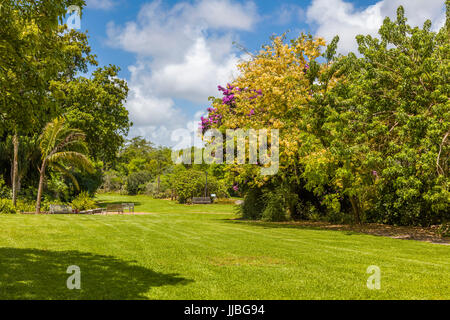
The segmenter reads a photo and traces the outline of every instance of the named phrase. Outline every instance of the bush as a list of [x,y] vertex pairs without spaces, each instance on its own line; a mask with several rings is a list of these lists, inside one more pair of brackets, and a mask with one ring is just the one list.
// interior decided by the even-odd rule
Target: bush
[[0,199],[0,214],[14,214],[18,213],[18,211],[13,205],[12,201],[9,199]]
[[103,191],[108,192],[114,192],[121,191],[125,185],[126,184],[124,180],[125,179],[121,177],[118,172],[114,171],[108,171],[104,173],[102,188]]
[[82,211],[85,210],[94,209],[96,206],[95,202],[90,196],[88,192],[84,191],[83,190],[72,202],[72,208],[76,210]]
[[47,180],[47,182],[46,193],[50,194],[53,198],[63,201],[67,201],[69,197],[69,188],[65,181],[65,180],[62,174],[58,172],[52,172]]
[[262,214],[262,221],[279,222],[288,220],[287,205],[286,200],[283,194],[278,190],[273,193],[266,194],[266,206]]
[[[186,203],[193,197],[203,197],[205,193],[205,183],[206,181],[205,172],[193,170],[185,170],[177,173],[173,183],[175,189],[177,193],[179,203]],[[208,175],[207,195],[216,194],[216,196],[221,198],[226,197],[230,197],[223,182],[218,180],[213,176]]]
[[4,177],[0,177],[0,198],[11,198],[11,192],[10,188],[7,187],[3,178]]
[[[202,188],[204,193],[205,183],[205,177],[204,179],[205,174],[201,172],[193,170],[187,170],[179,173],[177,175],[174,186],[178,197],[178,202],[183,204],[189,202],[187,201],[193,197],[205,195],[201,193]],[[203,181],[201,180],[201,176],[203,176]]]
[[260,220],[265,207],[265,202],[266,200],[260,188],[252,188],[247,191],[244,198],[244,201],[240,207],[240,211],[242,216],[242,218],[252,220]]
[[44,197],[41,204],[41,211],[48,212],[50,211],[50,205],[71,205],[58,199],[53,199],[45,195],[44,196]]
[[309,201],[300,201],[297,203],[296,210],[296,220],[306,220],[317,221],[322,220],[322,217],[321,217],[318,209]]
[[422,196],[427,188],[425,188],[418,194],[405,199],[405,196],[394,186],[394,182],[387,180],[384,184],[380,185],[377,193],[377,197],[374,206],[367,213],[367,221],[395,225],[404,225],[427,226],[439,224],[450,219],[449,210],[450,204],[448,195],[437,199],[440,206],[432,206],[432,202],[424,199],[427,197]]
[[128,176],[127,180],[126,189],[129,195],[135,195],[145,191],[146,184],[152,179],[152,174],[148,171],[142,171],[138,172],[132,173]]
[[[93,197],[103,183],[103,174],[102,170],[103,162],[98,162],[94,163],[95,170],[91,173],[84,170],[78,170],[73,174],[78,182],[80,189],[88,192]],[[71,197],[76,196],[77,192],[72,192]],[[72,189],[74,191],[76,190],[73,187]]]
[[148,183],[145,188],[145,194],[149,195],[155,198],[164,199],[170,198],[172,194],[172,191],[169,179],[168,177],[164,175],[160,177],[160,184],[159,189],[158,191],[158,186],[157,177],[155,180]]
[[19,200],[17,203],[16,210],[19,212],[34,212],[35,210],[35,203],[32,201],[28,201]]

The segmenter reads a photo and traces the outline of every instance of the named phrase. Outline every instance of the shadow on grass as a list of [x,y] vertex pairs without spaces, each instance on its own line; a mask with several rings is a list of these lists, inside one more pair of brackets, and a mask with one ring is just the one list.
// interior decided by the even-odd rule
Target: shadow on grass
[[[44,300],[57,299],[149,299],[144,295],[153,287],[159,287],[169,285],[185,285],[194,281],[180,277],[178,274],[164,274],[133,264],[133,262],[123,261],[114,257],[75,251],[52,251],[33,249],[0,248],[0,299],[40,299]],[[81,268],[81,289],[68,290],[66,283],[71,274],[66,273],[67,268],[73,264]]]
[[240,218],[236,219],[223,219],[221,220],[227,223],[241,224],[259,227],[266,229],[298,229],[320,231],[337,231],[346,235],[360,235],[365,233],[355,231],[347,230],[332,229],[328,229],[322,226],[307,225],[303,225],[297,224],[290,222],[268,222],[252,220],[247,220]]
[[[109,205],[113,205],[127,203],[129,202],[119,201],[97,201],[96,204],[101,208],[105,208]],[[129,203],[134,203],[135,208],[136,207],[142,205],[142,203],[141,202],[137,202],[133,201],[135,202],[131,202]]]

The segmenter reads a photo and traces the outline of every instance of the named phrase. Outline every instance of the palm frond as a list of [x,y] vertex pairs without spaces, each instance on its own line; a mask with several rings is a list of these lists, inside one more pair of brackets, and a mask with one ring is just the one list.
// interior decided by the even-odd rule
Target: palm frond
[[52,166],[52,168],[57,170],[71,179],[74,185],[78,192],[80,189],[79,184],[77,180],[73,174],[66,168],[65,167],[58,163],[54,163],[50,166]]
[[72,151],[62,151],[53,154],[49,156],[47,160],[50,164],[60,162],[67,162],[72,164],[89,172],[93,172],[94,171],[92,163],[90,159],[85,155],[81,153]]

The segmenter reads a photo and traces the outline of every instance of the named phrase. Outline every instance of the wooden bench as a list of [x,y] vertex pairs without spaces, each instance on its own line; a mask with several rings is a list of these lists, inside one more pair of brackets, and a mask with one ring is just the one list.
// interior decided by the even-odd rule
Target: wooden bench
[[124,211],[125,209],[129,210],[130,214],[132,211],[134,214],[134,203],[123,203],[122,206]]
[[80,214],[99,214],[103,213],[105,209],[99,208],[95,209],[93,209],[82,211],[81,210]]
[[192,203],[195,204],[211,204],[212,202],[210,197],[193,197],[192,199]]
[[120,214],[122,214],[124,213],[123,206],[122,204],[110,204],[112,205],[107,205],[106,209],[106,213],[111,212],[116,212]]
[[65,205],[52,205],[51,203],[50,208],[50,213],[53,214],[69,214],[73,213],[73,211],[72,207]]

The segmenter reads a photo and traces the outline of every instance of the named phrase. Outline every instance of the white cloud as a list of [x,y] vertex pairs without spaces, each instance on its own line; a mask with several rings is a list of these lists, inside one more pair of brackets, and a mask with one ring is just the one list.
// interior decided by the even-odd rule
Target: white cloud
[[422,26],[426,19],[430,19],[433,23],[433,29],[437,30],[444,24],[445,20],[444,1],[440,0],[383,0],[364,9],[357,9],[352,3],[341,0],[313,0],[307,11],[307,16],[308,22],[317,26],[316,34],[323,37],[329,41],[336,35],[340,36],[339,48],[339,52],[346,53],[350,51],[357,52],[357,44],[354,36],[359,34],[376,36],[379,28],[386,16],[395,19],[398,6],[404,6],[406,15],[410,24],[414,26]]
[[[155,1],[142,7],[136,21],[129,22],[122,26],[118,26],[113,23],[108,24],[107,31],[109,45],[136,54],[136,63],[128,68],[132,76],[129,81],[130,95],[127,104],[132,120],[136,126],[131,130],[131,135],[142,134],[157,143],[171,144],[169,133],[177,128],[184,128],[194,120],[197,126],[199,119],[192,120],[188,115],[207,107],[209,96],[217,94],[217,85],[227,83],[237,75],[236,64],[242,57],[238,56],[233,47],[232,42],[237,39],[234,31],[250,31],[259,19],[254,2],[239,3],[231,0],[198,0],[193,3],[182,2],[168,8],[160,1]],[[187,101],[191,104],[198,104],[198,109],[190,110],[186,113],[176,104],[175,99]]]
[[107,10],[111,9],[117,5],[117,2],[113,0],[87,0],[86,3],[87,8],[106,10]]

